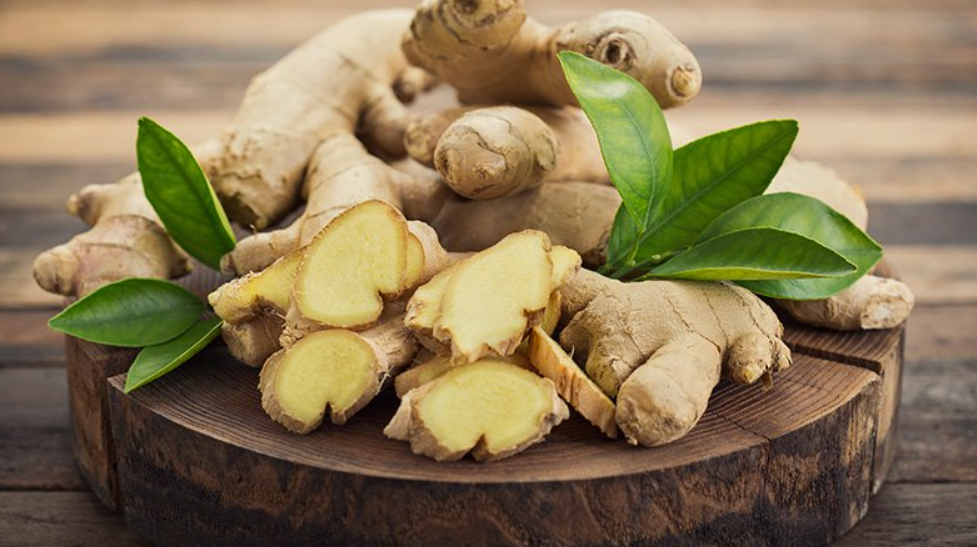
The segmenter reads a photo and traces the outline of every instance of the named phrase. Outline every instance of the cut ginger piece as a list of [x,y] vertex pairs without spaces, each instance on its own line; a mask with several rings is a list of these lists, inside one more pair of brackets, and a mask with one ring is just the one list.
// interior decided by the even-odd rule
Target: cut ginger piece
[[388,204],[378,201],[368,201],[345,211],[324,228],[307,248],[295,278],[292,306],[289,313],[289,323],[301,326],[308,321],[319,327],[324,326],[354,329],[370,325],[380,317],[384,304],[383,297],[395,296],[407,289],[408,244],[408,231],[406,222],[400,212]]
[[448,266],[450,259],[447,253],[440,244],[437,234],[429,225],[419,221],[408,221],[408,241],[406,263],[405,284],[408,288],[415,287],[430,280],[436,274]]
[[228,324],[239,324],[254,319],[270,308],[282,315],[288,310],[289,300],[297,271],[302,258],[302,250],[296,250],[280,258],[264,270],[251,273],[222,285],[207,297],[217,315]]
[[[439,378],[454,368],[462,365],[451,361],[449,355],[436,355],[424,361],[401,373],[395,378],[394,385],[397,396],[402,398],[410,391]],[[512,355],[492,359],[503,361],[530,371],[536,370],[524,354],[517,352]]]
[[259,386],[262,396],[262,406],[271,418],[295,433],[306,434],[317,428],[322,422],[328,409],[332,423],[342,424],[372,400],[395,374],[408,363],[416,351],[417,344],[402,323],[402,313],[385,319],[371,329],[360,333],[339,329],[323,330],[309,334],[290,347],[279,351],[270,357],[262,369]]
[[560,396],[565,400],[585,418],[610,438],[617,438],[618,428],[616,424],[615,405],[603,392],[576,364],[557,342],[540,327],[535,327],[530,333],[528,355],[529,360],[538,372],[553,382]]
[[425,455],[439,461],[457,460],[470,452],[477,461],[493,461],[513,455],[542,440],[554,427],[570,415],[567,406],[558,396],[552,382],[515,365],[495,360],[482,360],[455,367],[439,378],[407,393],[394,417],[384,431],[388,437],[409,442],[414,453]]
[[488,355],[510,355],[515,351],[529,328],[540,321],[553,289],[553,268],[548,237],[543,232],[525,231],[508,236],[497,244],[459,263],[453,268],[442,299],[439,316],[433,330],[434,338],[445,344],[450,344],[453,359],[464,362],[472,362]]

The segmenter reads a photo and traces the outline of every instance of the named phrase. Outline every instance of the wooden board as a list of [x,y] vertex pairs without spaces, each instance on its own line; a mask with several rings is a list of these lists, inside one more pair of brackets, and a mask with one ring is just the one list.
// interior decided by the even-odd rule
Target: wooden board
[[[255,371],[239,365],[220,346],[211,348],[166,377],[129,395],[123,394],[124,369],[132,354],[69,339],[68,367],[76,456],[85,477],[106,505],[124,510],[129,527],[158,545],[557,545],[696,545],[761,539],[761,544],[824,545],[859,522],[892,465],[896,444],[893,426],[899,399],[904,329],[870,333],[833,333],[788,322],[786,339],[795,353],[795,366],[777,377],[773,389],[722,384],[715,392],[704,418],[688,437],[665,447],[645,450],[606,440],[578,416],[556,429],[547,441],[509,460],[484,465],[467,460],[444,465],[412,454],[406,444],[385,439],[381,431],[397,407],[394,396],[387,392],[344,427],[326,426],[305,438],[288,433],[262,412]],[[217,280],[192,277],[184,282],[199,292]]]

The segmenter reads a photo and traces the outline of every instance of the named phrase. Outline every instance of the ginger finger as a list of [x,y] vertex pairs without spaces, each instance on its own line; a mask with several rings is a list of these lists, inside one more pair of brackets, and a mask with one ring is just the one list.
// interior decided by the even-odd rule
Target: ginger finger
[[562,50],[579,52],[627,73],[646,86],[663,108],[681,106],[696,96],[701,85],[701,74],[698,63],[689,50],[661,25],[647,15],[626,11],[605,12],[581,21],[551,28],[527,17],[522,0],[484,0],[476,3],[447,0],[426,0],[419,7],[402,45],[410,63],[425,69],[457,89],[460,102],[488,104],[509,103],[561,106],[577,104],[566,83],[556,56]]
[[482,200],[517,194],[546,182],[582,181],[606,184],[610,182],[593,128],[580,108],[524,108],[502,106],[477,108],[456,108],[415,118],[408,127],[405,137],[408,151],[417,161],[434,165],[450,188],[463,197]]
[[414,453],[428,456],[438,461],[458,460],[470,452],[475,460],[486,462],[509,457],[542,440],[551,429],[569,416],[567,405],[557,396],[553,383],[515,365],[498,361],[482,360],[454,368],[439,378],[407,393],[403,399],[397,412],[384,431],[388,437],[409,442]]
[[866,275],[850,287],[827,299],[816,301],[777,301],[778,305],[784,309],[797,320],[803,323],[838,330],[864,330],[893,328],[904,322],[912,311],[915,302],[914,295],[906,285],[898,280],[870,275]]

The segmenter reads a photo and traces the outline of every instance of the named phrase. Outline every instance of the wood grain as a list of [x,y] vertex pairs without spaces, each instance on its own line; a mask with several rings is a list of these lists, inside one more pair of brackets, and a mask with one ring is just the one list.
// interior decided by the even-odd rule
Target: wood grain
[[[548,441],[512,459],[485,466],[466,460],[443,465],[415,455],[379,433],[394,410],[395,400],[387,393],[344,427],[326,427],[307,437],[294,437],[262,415],[254,372],[213,351],[128,397],[122,394],[123,376],[111,379],[112,416],[125,509],[130,527],[161,545],[387,545],[514,545],[671,544],[681,536],[685,542],[709,542],[717,538],[760,538],[771,544],[820,545],[850,528],[867,509],[881,386],[874,372],[802,356],[773,390],[727,385],[718,390],[703,421],[688,437],[664,448],[644,450],[602,440],[598,432],[578,418],[557,429]],[[281,522],[291,522],[287,536],[280,533]]]
[[88,492],[0,492],[0,545],[7,547],[44,547],[61,546],[84,547],[148,547],[148,543],[126,529],[122,516],[112,513]]

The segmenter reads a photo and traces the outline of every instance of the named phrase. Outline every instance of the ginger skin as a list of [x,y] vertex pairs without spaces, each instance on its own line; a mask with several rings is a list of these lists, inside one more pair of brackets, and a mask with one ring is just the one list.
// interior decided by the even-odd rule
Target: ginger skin
[[70,241],[42,253],[34,262],[33,275],[39,286],[49,292],[70,296],[82,296],[105,284],[130,277],[144,277],[168,279],[185,275],[192,269],[190,260],[169,238],[142,192],[139,180],[129,177],[116,184],[85,187],[69,199],[67,206],[69,213],[79,217],[93,227],[88,231],[74,237]]
[[405,142],[408,152],[417,162],[435,167],[447,185],[457,194],[470,199],[486,200],[517,194],[546,182],[580,181],[609,184],[610,180],[603,163],[595,133],[581,110],[573,107],[558,108],[501,106],[497,107],[460,107],[418,116],[407,127]]
[[[384,199],[384,194],[359,188],[359,180],[376,177],[387,193],[391,185],[400,196],[409,195],[416,206],[425,209],[441,190],[437,184],[418,189],[412,178],[371,157],[353,134],[358,134],[390,158],[403,155],[403,132],[408,120],[405,104],[431,80],[421,69],[409,66],[397,41],[388,39],[405,31],[413,14],[407,10],[369,11],[343,19],[317,35],[252,80],[236,116],[220,135],[192,149],[231,219],[244,226],[265,229],[294,208],[300,196],[300,187],[313,203],[308,217],[337,206],[338,210],[320,219],[303,217],[287,237],[263,235],[258,241],[243,240],[224,268],[239,275],[263,269],[288,252],[308,243],[314,234],[343,209],[369,199]],[[80,295],[108,282],[127,277],[176,278],[188,272],[187,261],[162,232],[139,220],[110,220],[116,215],[135,215],[159,224],[142,191],[138,172],[113,184],[88,186],[69,200],[69,210],[95,227],[91,231],[40,257],[33,272],[41,288],[68,296]],[[340,156],[351,171],[307,177],[314,155],[319,166]],[[337,195],[323,196],[324,186],[333,187]]]
[[624,283],[581,269],[563,288],[563,315],[570,320],[560,335],[560,344],[584,361],[587,374],[608,395],[617,397],[616,422],[630,443],[652,446],[668,443],[687,434],[704,413],[710,394],[722,375],[737,383],[750,384],[790,366],[790,351],[781,340],[782,326],[773,311],[757,297],[745,289],[718,283],[675,281],[651,281]]
[[623,11],[604,12],[584,20],[557,27],[549,27],[527,17],[522,0],[482,0],[478,2],[459,2],[451,0],[427,0],[420,5],[403,41],[403,49],[410,63],[427,70],[456,89],[461,102],[471,104],[491,104],[510,103],[554,106],[575,105],[576,101],[566,83],[556,53],[566,50],[576,51],[629,74],[647,87],[663,108],[681,106],[695,97],[701,86],[701,74],[698,63],[692,53],[667,30],[652,18],[635,12]]

